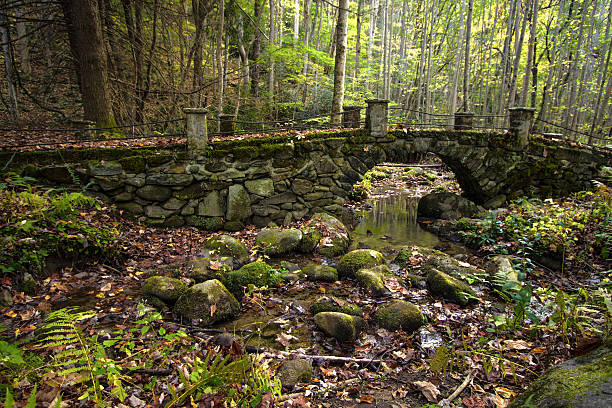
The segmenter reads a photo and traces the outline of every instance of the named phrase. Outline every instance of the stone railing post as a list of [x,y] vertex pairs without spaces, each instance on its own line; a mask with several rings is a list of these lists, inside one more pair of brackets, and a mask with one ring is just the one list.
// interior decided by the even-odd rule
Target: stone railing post
[[235,131],[235,114],[219,114],[220,126],[220,130],[221,136],[233,136]]
[[190,158],[196,158],[204,154],[208,142],[206,108],[182,108],[186,116],[186,127],[188,150],[188,154]]
[[474,114],[473,112],[455,112],[454,117],[454,130],[471,130],[473,126],[473,122]]
[[376,99],[372,100],[366,100],[367,105],[366,116],[366,128],[368,136],[371,136],[377,139],[386,138],[388,129],[388,100],[383,100]]
[[528,144],[528,137],[531,130],[532,120],[535,112],[535,108],[523,107],[516,107],[514,108],[509,108],[509,123],[510,131],[514,139],[513,141],[517,148],[525,148]]
[[360,128],[360,106],[343,106],[342,123],[343,128]]

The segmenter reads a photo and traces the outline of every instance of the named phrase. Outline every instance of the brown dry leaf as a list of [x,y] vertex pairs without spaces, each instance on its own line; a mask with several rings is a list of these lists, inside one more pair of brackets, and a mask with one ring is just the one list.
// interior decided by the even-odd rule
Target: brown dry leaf
[[508,401],[504,399],[497,395],[491,395],[491,402],[492,400],[496,407],[497,408],[506,408],[508,404]]
[[210,316],[212,317],[216,311],[216,304],[213,304],[210,309]]
[[214,261],[210,261],[209,266],[210,269],[215,271],[220,270],[220,269],[223,265],[221,262],[212,260]]
[[291,340],[298,340],[295,336],[285,333],[281,333],[276,335],[276,341],[278,342],[285,347],[289,346]]
[[523,340],[505,340],[502,342],[507,349],[516,350],[527,350],[531,349],[532,343],[527,342]]
[[516,393],[504,387],[496,387],[495,390],[496,390],[496,394],[500,396],[505,399],[508,399],[516,395]]
[[112,287],[112,283],[110,282],[108,282],[100,288],[100,291],[105,292],[110,291]]
[[425,381],[416,381],[412,383],[417,387],[427,399],[430,402],[437,402],[439,397],[440,393],[436,386],[429,382]]
[[373,403],[374,399],[374,397],[370,395],[364,395],[360,397],[359,402],[360,403],[366,403],[370,404]]
[[543,354],[547,352],[546,348],[544,347],[536,347],[530,351],[530,353],[537,354]]

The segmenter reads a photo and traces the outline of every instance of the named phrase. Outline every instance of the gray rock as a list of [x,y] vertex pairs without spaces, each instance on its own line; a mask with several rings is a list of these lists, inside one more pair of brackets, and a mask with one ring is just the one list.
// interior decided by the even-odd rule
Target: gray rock
[[226,218],[229,220],[243,220],[247,218],[251,215],[251,203],[249,195],[246,189],[241,184],[235,184],[229,187],[229,191],[227,199],[227,207]]
[[0,289],[0,307],[9,307],[13,305],[13,298],[11,293],[9,289],[3,288],[4,289]]
[[343,223],[332,215],[325,213],[315,213],[311,219],[311,225],[314,224],[320,228],[323,228],[326,232],[325,236],[321,238],[317,246],[316,251],[323,256],[331,257],[335,257],[346,253],[351,243],[350,236],[347,229]]
[[612,340],[608,339],[603,346],[585,355],[571,359],[552,368],[539,378],[525,391],[521,394],[510,404],[510,408],[528,407],[551,408],[567,407],[576,408],[607,408],[612,406],[612,349]]
[[123,170],[121,164],[115,161],[105,161],[95,162],[91,161],[93,162],[88,163],[88,171],[89,175],[94,176],[110,176],[117,175],[121,174]]
[[224,257],[231,257],[233,260],[234,268],[240,267],[249,262],[250,258],[249,252],[244,244],[235,238],[228,235],[222,235],[220,236],[212,237],[206,241],[205,246],[208,249],[212,251],[217,255]]
[[314,315],[314,321],[317,327],[328,335],[335,338],[340,342],[349,341],[354,341],[358,338],[360,333],[365,328],[365,321],[360,317],[338,312],[322,312]]
[[516,291],[520,290],[521,284],[518,278],[518,272],[514,268],[509,256],[498,255],[491,259],[487,265],[487,272],[489,277],[489,281],[494,288],[499,289],[506,288],[507,290]]
[[418,205],[418,212],[419,216],[440,219],[457,219],[463,217],[471,217],[483,210],[478,206],[468,199],[453,193],[445,192],[429,194],[421,198]]
[[205,196],[199,204],[198,207],[197,214],[201,216],[218,217],[224,216],[226,211],[225,208],[225,201],[220,195],[219,191],[212,191]]
[[207,326],[219,322],[235,318],[240,312],[240,304],[236,299],[225,287],[220,281],[215,279],[199,283],[187,289],[178,299],[175,306],[175,312],[186,319],[193,320],[199,320],[201,324]]
[[204,282],[213,279],[217,279],[220,281],[224,281],[228,270],[231,270],[233,266],[233,259],[230,257],[204,257],[200,258],[192,259],[186,264],[186,276],[198,283]]
[[262,197],[268,197],[274,195],[274,185],[272,179],[266,178],[267,179],[249,180],[244,183],[246,188],[251,194],[255,194]]
[[148,201],[165,201],[169,199],[172,194],[172,190],[167,187],[152,185],[146,185],[136,190],[136,195],[141,198]]
[[398,300],[394,300],[384,305],[377,310],[375,314],[375,317],[381,327],[391,331],[401,329],[407,332],[411,332],[417,329],[424,324],[425,320],[423,315],[417,306],[409,302]]
[[256,239],[256,244],[262,248],[263,253],[269,256],[276,256],[288,253],[297,249],[302,239],[302,232],[299,230],[294,228],[281,230],[276,228],[274,229],[264,229],[259,232]]
[[186,186],[190,184],[193,180],[193,176],[189,174],[176,174],[158,173],[147,176],[146,181],[147,183],[160,185],[167,186]]
[[318,264],[312,264],[303,268],[302,271],[308,281],[313,281],[330,282],[334,282],[338,280],[338,273],[336,269],[330,266]]
[[355,316],[362,316],[363,313],[360,307],[353,303],[333,297],[326,296],[322,296],[315,301],[312,305],[310,309],[312,316],[322,312],[338,312],[347,314]]
[[435,269],[431,267],[427,275],[427,282],[431,292],[435,295],[439,295],[448,300],[461,306],[465,306],[478,300],[475,293],[467,283]]
[[301,196],[310,192],[313,190],[313,183],[310,181],[303,179],[301,179],[297,178],[299,179],[294,179],[292,184],[292,188],[295,193],[296,194]]
[[124,210],[128,212],[136,215],[143,214],[144,211],[142,206],[140,204],[133,202],[122,202],[124,203],[120,203],[116,204],[116,207],[121,210]]
[[180,200],[176,198],[172,197],[162,205],[162,209],[163,208],[167,210],[171,210],[175,211],[181,209],[186,202],[184,200]]
[[358,270],[371,267],[385,264],[385,260],[382,254],[377,251],[369,249],[358,249],[348,253],[341,258],[337,268],[340,277],[346,277],[353,278]]
[[164,276],[154,276],[145,280],[142,287],[143,294],[156,297],[167,303],[174,303],[185,291],[187,287],[183,282],[178,279]]
[[292,387],[299,383],[307,383],[311,381],[313,374],[313,369],[307,359],[295,359],[293,360],[288,360],[284,361],[277,371],[277,375],[284,387]]
[[360,284],[364,288],[376,296],[383,296],[389,292],[385,286],[383,280],[386,274],[390,275],[391,273],[389,269],[386,265],[381,265],[370,268],[360,269],[355,274],[355,278]]
[[155,205],[145,206],[145,215],[150,218],[159,218],[157,219],[165,218],[174,213],[174,211],[170,210],[166,210],[159,206]]

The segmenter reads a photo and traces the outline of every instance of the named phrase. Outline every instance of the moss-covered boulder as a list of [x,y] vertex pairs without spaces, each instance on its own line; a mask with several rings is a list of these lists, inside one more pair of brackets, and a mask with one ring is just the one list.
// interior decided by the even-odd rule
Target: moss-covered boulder
[[191,279],[198,283],[213,279],[219,279],[222,283],[225,279],[228,272],[232,270],[233,262],[233,257],[202,257],[189,260],[187,263],[185,270],[185,275]]
[[429,258],[425,264],[425,270],[433,268],[459,279],[463,279],[466,277],[480,274],[483,273],[468,263],[460,261],[444,253],[437,251],[434,255]]
[[551,408],[607,408],[612,406],[612,340],[608,340],[603,346],[585,355],[571,359],[552,368],[534,382],[526,391],[521,394],[511,403],[510,408],[528,407]]
[[325,233],[320,239],[316,251],[320,254],[327,257],[335,257],[344,254],[348,251],[351,242],[349,232],[343,223],[332,215],[325,213],[315,213],[311,219],[311,225],[314,223],[318,229],[322,229]]
[[434,249],[416,246],[407,246],[401,248],[398,252],[392,263],[404,268],[414,266],[411,261],[416,259],[417,260],[423,259],[426,256],[437,254],[442,254],[441,252]]
[[354,316],[362,316],[363,313],[360,307],[353,303],[333,297],[327,296],[322,296],[315,301],[310,307],[310,311],[313,316],[319,313],[326,312],[338,312],[343,313]]
[[293,360],[287,360],[282,363],[277,372],[277,376],[280,380],[282,385],[285,387],[292,387],[299,383],[307,383],[311,381],[313,374],[313,368],[307,359],[295,359]]
[[330,282],[334,282],[338,280],[338,273],[336,269],[330,266],[318,264],[311,264],[303,268],[302,267],[302,272],[306,279],[310,281]]
[[365,321],[360,317],[337,312],[322,312],[314,315],[314,321],[317,327],[328,335],[335,338],[340,342],[347,341],[353,341],[357,339],[360,333],[365,327]]
[[361,269],[355,273],[355,278],[361,286],[376,296],[383,296],[389,292],[384,284],[384,278],[392,273],[386,265],[379,265],[374,267]]
[[167,303],[173,303],[187,290],[187,286],[183,282],[178,279],[164,276],[154,276],[145,280],[142,287],[143,294],[156,297]]
[[436,269],[431,268],[427,275],[427,281],[430,291],[435,295],[441,296],[447,300],[463,306],[473,303],[478,301],[477,295],[466,282],[462,281]]
[[302,232],[298,229],[293,228],[285,229],[272,228],[270,229],[264,229],[259,232],[256,238],[256,244],[262,249],[263,253],[269,256],[278,256],[288,253],[297,249],[302,239]]
[[423,315],[417,306],[409,302],[398,300],[394,300],[384,305],[377,310],[375,314],[375,318],[380,326],[388,330],[393,331],[401,329],[407,332],[411,332],[417,329],[424,324],[425,320]]
[[317,230],[313,228],[310,227],[301,229],[302,233],[302,239],[298,248],[299,252],[310,254],[314,252],[319,244],[322,237],[322,234]]
[[282,281],[282,277],[280,273],[263,261],[258,261],[247,264],[235,271],[229,272],[226,276],[226,284],[229,290],[236,295],[241,295],[243,287],[247,287],[251,284],[257,287],[270,286],[277,285]]
[[364,268],[368,268],[385,264],[385,261],[383,255],[377,251],[369,249],[357,249],[346,254],[341,258],[337,268],[340,277],[343,278],[345,277],[354,278],[357,271]]
[[418,207],[418,215],[423,217],[441,219],[457,219],[463,217],[471,217],[484,210],[466,198],[450,192],[441,192],[439,193],[433,193],[426,195],[419,200]]
[[175,306],[175,312],[184,318],[191,320],[199,320],[202,325],[209,325],[234,318],[240,313],[240,304],[236,299],[219,280],[214,279],[201,283],[199,283],[187,289],[177,300]]
[[239,240],[228,235],[223,235],[209,238],[205,244],[206,248],[212,251],[217,255],[224,257],[232,257],[234,267],[238,268],[248,263],[250,257],[249,252],[244,244],[239,241]]
[[501,255],[492,258],[487,265],[487,269],[486,269],[491,286],[497,289],[502,289],[510,291],[516,291],[520,290],[521,284],[519,280],[518,271],[513,266],[510,257]]

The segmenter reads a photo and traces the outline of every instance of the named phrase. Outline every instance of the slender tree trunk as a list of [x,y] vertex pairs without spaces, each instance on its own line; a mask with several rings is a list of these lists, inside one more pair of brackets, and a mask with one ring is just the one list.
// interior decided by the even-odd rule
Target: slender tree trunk
[[[275,14],[276,10],[275,5],[275,0],[269,0],[270,21],[269,22],[269,44],[273,47],[275,44],[276,27],[276,18]],[[274,57],[273,53],[270,53],[269,67],[268,86],[268,91],[271,97],[274,95],[274,87],[275,65]]]
[[538,4],[538,0],[532,0],[532,7],[530,14],[531,18],[530,35],[528,47],[528,55],[526,64],[524,77],[523,86],[519,103],[521,107],[522,106],[527,106],[527,97],[529,89],[530,74],[534,64],[534,58],[536,39],[536,29],[538,10],[539,6]]
[[99,126],[114,126],[115,124],[107,81],[107,69],[102,40],[101,29],[97,12],[92,0],[62,0],[61,2],[68,27],[71,49],[79,68],[81,80],[81,88],[85,119],[92,121]]
[[510,46],[513,30],[513,25],[515,21],[515,13],[518,13],[519,0],[513,0],[510,6],[510,8],[504,41],[503,51],[501,56],[502,60],[502,65],[501,84],[498,105],[500,114],[504,113],[508,106],[506,102],[507,101],[506,94],[509,82],[508,79],[508,72],[510,68]]
[[[261,53],[261,34],[257,27],[254,31],[254,37],[252,53],[252,57],[253,63],[251,64],[252,68],[251,77],[251,90],[254,97],[258,96],[260,65],[259,61]],[[263,0],[254,0],[254,15],[255,23],[259,25],[263,12]]]
[[[224,4],[225,0],[219,0],[218,5],[218,16],[217,49],[216,55],[217,59],[218,80],[217,99],[217,109],[218,115],[223,114],[224,86],[224,72],[222,60],[223,52],[224,13],[225,9]],[[220,118],[217,119],[217,132],[220,132]]]
[[471,33],[471,29],[473,9],[473,0],[469,0],[467,20],[466,21],[466,31],[465,48],[465,52],[463,84],[463,89],[464,93],[463,98],[463,112],[468,112],[469,110],[470,89],[469,88],[470,64],[470,55]]
[[299,32],[300,10],[300,1],[298,0],[294,0],[294,12],[293,37],[294,47],[297,43],[299,38]]
[[[10,32],[10,28],[7,16],[4,12],[0,12],[0,38],[1,36],[3,54],[6,76],[8,99],[8,109],[13,122],[17,122],[19,118],[17,99],[16,85],[15,72],[13,62],[13,57],[11,47]],[[3,6],[6,6],[6,0],[3,1]]]
[[599,119],[599,114],[601,103],[602,97],[607,76],[611,53],[612,53],[612,35],[610,35],[610,27],[612,20],[612,8],[610,6],[607,20],[606,33],[605,38],[609,38],[609,42],[606,59],[601,70],[601,75],[599,81],[599,89],[593,117],[589,133],[588,143],[592,145],[593,134],[598,123]]
[[334,88],[332,102],[332,107],[331,124],[340,125],[342,116],[341,114],[344,98],[344,91],[347,39],[348,16],[349,0],[339,0],[338,17],[336,28],[336,50],[334,72]]
[[[465,26],[464,23],[464,16],[466,0],[462,0],[460,15],[460,20],[459,24],[460,30],[457,37],[457,42],[455,62],[453,74],[453,80],[450,95],[450,103],[449,114],[454,115],[457,109],[457,98],[459,78],[460,69],[460,65],[464,43],[463,39]],[[454,117],[449,117],[449,125],[454,125]]]
[[356,34],[355,57],[355,62],[353,76],[353,89],[356,89],[357,81],[359,77],[360,71],[360,62],[361,44],[360,40],[361,34],[361,24],[362,20],[361,16],[362,10],[363,0],[358,0],[358,5],[356,21]]
[[[581,59],[581,53],[584,34],[585,13],[588,0],[585,0],[580,14],[581,14],[579,34],[576,46],[576,51],[574,57],[573,63],[570,69],[570,93],[566,111],[565,112],[563,125],[568,128],[572,119],[572,113],[575,112],[576,89],[577,85],[577,79],[578,65]],[[576,138],[576,134],[574,134],[574,139]]]
[[[518,74],[519,65],[521,57],[523,43],[525,30],[526,28],[527,18],[523,18],[520,31],[520,35],[517,34],[515,45],[515,54],[514,65],[512,70],[512,74],[509,93],[509,99],[508,106],[511,107],[515,105],[516,95],[516,85]],[[520,14],[520,10],[517,10],[516,23],[516,29],[518,30]]]
[[22,20],[23,14],[21,7],[17,6],[15,10],[16,22],[16,29],[18,38],[17,42],[17,46],[21,64],[21,69],[24,74],[28,75],[31,73],[30,54],[30,50],[26,26],[26,22]]

